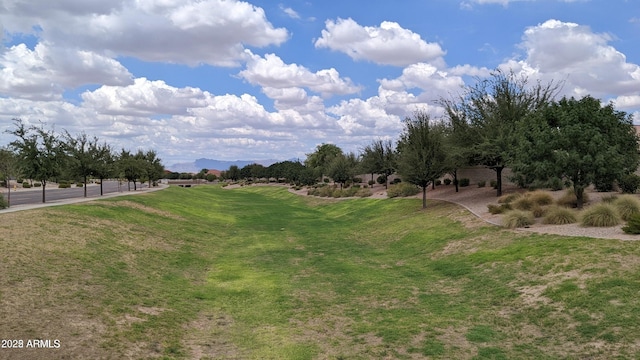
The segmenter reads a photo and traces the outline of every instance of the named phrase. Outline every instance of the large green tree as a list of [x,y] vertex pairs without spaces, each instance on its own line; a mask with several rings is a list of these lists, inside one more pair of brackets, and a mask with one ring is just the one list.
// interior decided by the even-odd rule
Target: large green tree
[[446,111],[445,116],[445,140],[444,144],[446,156],[445,164],[446,172],[450,174],[453,178],[453,183],[455,187],[455,191],[459,192],[458,169],[473,165],[474,153],[471,145],[477,141],[473,137],[472,129],[464,111],[459,107],[460,105],[448,100],[443,99],[440,103],[443,105]]
[[388,183],[387,178],[395,172],[396,164],[396,154],[392,142],[388,140],[377,139],[370,144],[364,147],[361,157],[361,166],[364,172],[371,174],[373,179],[373,174],[379,174],[385,177],[385,189]]
[[443,102],[447,115],[455,114],[469,124],[468,139],[473,142],[465,145],[471,153],[473,164],[486,166],[496,172],[497,188],[497,196],[502,196],[502,171],[512,163],[516,141],[516,128],[518,123],[528,115],[537,109],[548,104],[553,98],[557,92],[558,87],[551,83],[543,85],[539,82],[535,84],[529,84],[528,79],[510,72],[506,73],[496,69],[488,79],[480,80],[474,85],[467,87],[464,92],[459,98]]
[[94,162],[92,166],[92,173],[100,182],[100,195],[103,196],[103,181],[116,173],[116,158],[110,146],[105,142],[102,143],[94,142],[90,144],[90,151],[93,155]]
[[569,181],[577,198],[578,207],[582,207],[585,189],[599,178],[610,177],[617,179],[636,170],[639,162],[638,145],[639,139],[634,129],[631,116],[624,112],[615,110],[612,104],[602,106],[601,102],[593,97],[588,96],[579,100],[563,98],[529,116],[519,127],[519,140],[513,170],[531,180],[545,180],[557,176]]
[[87,186],[88,178],[94,174],[94,166],[97,160],[96,155],[92,150],[96,148],[98,141],[97,137],[90,138],[83,132],[74,137],[65,130],[64,137],[65,141],[64,146],[67,155],[66,170],[68,171],[69,175],[75,178],[78,177],[82,179],[84,186],[84,197],[87,197]]
[[405,127],[397,146],[398,152],[397,164],[399,173],[404,181],[418,186],[422,188],[422,207],[426,208],[427,204],[426,199],[426,189],[431,182],[444,174],[446,170],[446,156],[444,146],[444,138],[445,126],[441,123],[433,123],[428,115],[424,112],[416,112],[412,118],[407,118],[404,122]]
[[11,200],[11,191],[10,180],[12,176],[17,176],[19,171],[17,154],[7,148],[0,148],[0,179],[6,184],[7,190],[7,206],[10,206]]
[[338,156],[343,154],[342,149],[337,146],[333,144],[327,144],[323,143],[323,144],[317,146],[315,151],[313,153],[307,154],[307,158],[305,161],[305,165],[309,168],[314,169],[317,173],[320,178],[327,174],[328,168],[331,162]]
[[144,153],[140,151],[136,154],[132,154],[129,150],[122,149],[117,159],[117,166],[120,176],[127,180],[128,189],[130,192],[130,183],[133,182],[134,186],[134,191],[137,190],[137,181],[143,176],[145,169],[144,157]]
[[356,155],[352,153],[347,154],[341,154],[335,157],[331,162],[327,168],[327,175],[335,182],[339,183],[342,189],[346,182],[352,180],[356,170],[358,166],[358,160]]
[[43,124],[40,127],[32,126],[27,127],[25,123],[19,119],[14,119],[16,128],[9,132],[18,138],[9,144],[17,153],[21,168],[23,174],[30,179],[42,182],[42,202],[46,203],[46,185],[49,180],[58,177],[62,170],[66,158],[63,143],[55,132],[51,129],[45,129]]
[[149,188],[160,179],[161,179],[164,174],[164,167],[162,164],[161,160],[157,155],[157,153],[153,150],[149,150],[145,152],[139,150],[135,157],[141,162],[141,172],[142,176],[148,183]]

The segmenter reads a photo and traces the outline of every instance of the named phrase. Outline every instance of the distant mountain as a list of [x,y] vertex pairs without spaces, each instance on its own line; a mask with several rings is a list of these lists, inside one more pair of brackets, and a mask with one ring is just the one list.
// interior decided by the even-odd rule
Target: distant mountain
[[179,163],[167,166],[167,169],[173,172],[183,172],[196,173],[203,169],[214,169],[223,171],[229,169],[230,166],[235,165],[241,168],[247,165],[253,164],[255,163],[260,164],[266,167],[274,163],[279,162],[279,160],[270,159],[262,160],[241,160],[229,161],[210,159],[204,158],[200,158],[191,163]]

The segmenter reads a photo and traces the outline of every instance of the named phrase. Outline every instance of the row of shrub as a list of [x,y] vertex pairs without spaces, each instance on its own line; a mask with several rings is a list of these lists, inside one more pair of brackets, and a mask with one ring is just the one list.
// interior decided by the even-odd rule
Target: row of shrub
[[553,198],[550,194],[539,191],[523,194],[511,194],[501,197],[502,205],[489,205],[489,211],[494,214],[504,212],[503,225],[510,228],[525,227],[532,225],[536,218],[542,218],[542,224],[562,225],[580,222],[582,226],[593,227],[607,227],[619,225],[623,221],[627,221],[628,225],[622,229],[629,233],[640,233],[640,201],[633,195],[614,196],[603,198],[602,202],[589,207],[580,212],[571,209],[575,203],[575,195],[570,191],[554,203]]
[[310,188],[307,193],[309,195],[323,197],[341,198],[344,197],[367,197],[372,195],[371,190],[367,187],[362,187],[355,185],[345,189],[341,189],[334,185],[332,186],[325,185],[323,186],[318,186]]
[[416,195],[421,191],[419,187],[408,183],[397,183],[399,184],[391,185],[387,190],[387,194],[388,198],[402,197],[406,197]]

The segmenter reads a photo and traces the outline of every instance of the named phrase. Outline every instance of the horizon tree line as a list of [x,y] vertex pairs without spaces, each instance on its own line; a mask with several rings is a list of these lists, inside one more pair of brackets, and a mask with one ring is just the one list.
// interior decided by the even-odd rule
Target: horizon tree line
[[117,153],[107,142],[101,142],[96,136],[90,137],[84,131],[74,136],[65,130],[60,135],[52,129],[46,128],[44,123],[29,126],[20,119],[14,119],[15,129],[6,131],[17,138],[0,150],[0,179],[10,190],[10,178],[24,178],[42,183],[42,203],[46,202],[46,184],[51,181],[70,180],[83,184],[85,198],[87,194],[86,187],[89,179],[97,179],[100,184],[100,195],[103,195],[103,180],[110,178],[119,178],[127,180],[129,191],[131,181],[136,191],[138,182],[149,182],[149,187],[153,186],[164,174],[164,166],[154,150],[132,152],[124,149]]
[[[511,180],[523,187],[547,187],[550,181],[559,182],[576,194],[578,206],[582,208],[585,188],[594,184],[598,190],[611,190],[614,183],[621,183],[634,176],[639,164],[638,144],[639,138],[633,126],[632,116],[588,95],[578,99],[564,97],[556,101],[560,84],[538,82],[530,85],[528,78],[496,69],[488,79],[477,79],[476,84],[465,87],[461,94],[437,100],[444,109],[444,116],[434,120],[425,112],[419,110],[404,120],[404,128],[394,145],[390,139],[379,139],[364,147],[359,154],[345,153],[335,144],[320,144],[297,169],[308,174],[306,185],[312,185],[328,177],[343,186],[357,174],[379,175],[377,180],[386,187],[390,175],[397,174],[405,181],[420,187],[423,193],[423,207],[426,207],[426,188],[443,176],[449,174],[458,192],[458,170],[469,166],[481,166],[495,171],[496,196],[502,196],[503,170],[508,167],[514,172]],[[253,171],[231,167],[226,173],[228,179],[255,178],[261,165],[253,164]]]

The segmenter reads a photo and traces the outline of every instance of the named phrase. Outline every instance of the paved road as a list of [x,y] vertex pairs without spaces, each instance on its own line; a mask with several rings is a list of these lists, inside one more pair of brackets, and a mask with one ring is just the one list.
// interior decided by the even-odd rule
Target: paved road
[[[10,192],[11,206],[42,204],[42,188],[31,189],[20,189]],[[55,202],[65,200],[80,198],[84,198],[84,189],[75,187],[66,189],[51,188],[47,187],[45,194],[46,202]],[[126,181],[120,185],[118,181],[104,181],[103,186],[103,195],[118,193],[129,193]],[[96,184],[91,184],[87,186],[87,198],[96,198],[100,197],[100,186]],[[8,197],[7,189],[5,188],[2,193],[6,201]],[[142,185],[138,184],[137,189],[147,189],[147,184]],[[133,184],[130,189],[133,191]]]

